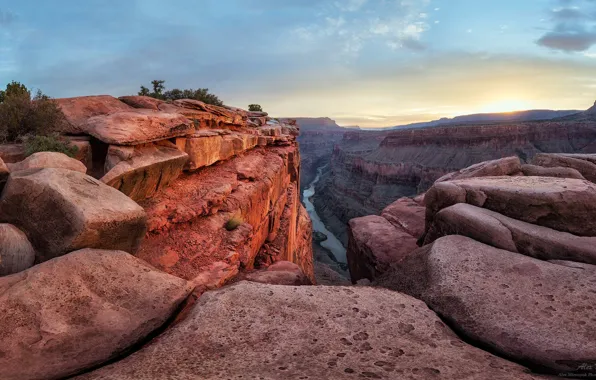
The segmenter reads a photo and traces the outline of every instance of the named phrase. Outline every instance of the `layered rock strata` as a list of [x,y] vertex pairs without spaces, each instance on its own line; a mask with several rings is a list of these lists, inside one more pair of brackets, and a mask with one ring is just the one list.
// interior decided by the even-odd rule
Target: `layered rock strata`
[[[318,184],[314,200],[318,213],[331,231],[347,245],[347,224],[350,219],[368,215],[377,215],[387,206],[398,198],[406,196],[411,197],[430,188],[438,178],[480,162],[516,155],[524,163],[528,163],[536,156],[538,160],[542,153],[596,153],[596,122],[589,120],[575,121],[551,121],[473,126],[456,126],[412,129],[383,132],[352,131],[345,133],[343,140],[336,146],[331,159],[328,172]],[[586,160],[578,163],[582,170],[568,164],[563,165],[560,159],[550,164],[536,160],[535,165],[575,168],[586,178],[595,172]],[[577,160],[577,157],[567,156],[567,162]]]

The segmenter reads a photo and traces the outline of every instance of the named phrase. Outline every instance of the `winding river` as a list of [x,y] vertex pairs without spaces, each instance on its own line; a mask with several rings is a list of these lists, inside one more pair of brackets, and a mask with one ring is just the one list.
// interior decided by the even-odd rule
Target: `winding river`
[[330,251],[334,256],[338,262],[345,263],[347,262],[346,254],[346,250],[341,243],[333,233],[329,231],[321,220],[310,198],[315,194],[315,186],[320,179],[321,174],[325,166],[324,166],[317,169],[317,175],[308,188],[303,191],[303,200],[308,213],[312,221],[313,231],[317,231],[326,235],[327,239],[319,244]]

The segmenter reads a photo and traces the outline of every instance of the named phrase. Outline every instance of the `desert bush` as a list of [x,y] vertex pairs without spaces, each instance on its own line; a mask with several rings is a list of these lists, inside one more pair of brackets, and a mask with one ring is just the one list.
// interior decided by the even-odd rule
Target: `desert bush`
[[66,122],[63,114],[56,103],[51,99],[38,90],[32,100],[30,91],[23,85],[14,81],[6,86],[6,90],[1,92],[0,99],[0,142],[14,142],[22,140],[27,136],[33,136],[38,135],[45,136],[62,130]]
[[174,89],[165,91],[164,80],[155,80],[150,83],[152,83],[153,91],[149,90],[150,89],[142,85],[138,95],[149,96],[158,99],[170,101],[184,99],[192,99],[201,101],[208,104],[219,106],[223,106],[224,103],[215,95],[209,92],[208,88],[192,89]]
[[244,223],[244,222],[241,216],[235,215],[234,215],[226,222],[225,227],[227,231],[232,231],[236,229],[241,225]]
[[53,134],[46,136],[36,136],[25,139],[25,153],[27,157],[38,152],[58,152],[63,153],[70,157],[74,157],[78,151],[78,147],[73,145],[66,139],[62,138],[57,134]]
[[254,112],[263,112],[261,105],[257,104],[250,104],[248,108],[249,111]]

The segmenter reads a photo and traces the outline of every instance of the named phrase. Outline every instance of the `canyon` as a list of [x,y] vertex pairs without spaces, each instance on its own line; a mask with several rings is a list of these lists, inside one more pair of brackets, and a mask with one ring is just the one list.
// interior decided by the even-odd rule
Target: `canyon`
[[114,97],[103,95],[55,100],[68,123],[61,138],[78,148],[73,157],[47,150],[28,155],[20,144],[0,146],[0,311],[0,378],[8,380],[71,379],[101,380],[259,378],[264,379],[430,379],[545,379],[585,375],[596,362],[594,339],[596,204],[596,127],[589,112],[570,119],[527,123],[371,132],[341,128],[329,119],[272,119],[265,113],[212,105],[189,99],[166,101],[143,96]]
[[397,199],[404,196],[412,197],[424,192],[440,177],[479,162],[515,155],[525,162],[531,161],[534,156],[543,152],[566,153],[596,153],[596,124],[586,116],[590,111],[576,115],[577,121],[571,116],[552,120],[509,123],[460,125],[402,129],[390,131],[346,131],[342,139],[334,147],[330,161],[321,163],[329,165],[317,186],[313,201],[321,218],[328,228],[347,246],[348,236],[346,227],[350,219],[361,216],[378,214],[386,207]]

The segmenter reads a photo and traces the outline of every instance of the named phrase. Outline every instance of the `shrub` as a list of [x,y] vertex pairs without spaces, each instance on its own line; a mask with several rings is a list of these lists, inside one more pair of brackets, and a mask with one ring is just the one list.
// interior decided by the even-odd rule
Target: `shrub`
[[263,112],[261,105],[257,104],[250,104],[248,108],[249,111],[254,112]]
[[208,104],[219,106],[223,106],[224,104],[216,95],[209,93],[208,88],[201,88],[196,90],[192,89],[174,89],[165,91],[164,80],[155,80],[151,82],[153,89],[152,93],[147,87],[143,86],[142,85],[138,95],[149,96],[157,99],[173,101],[171,100],[190,99],[198,100]]
[[1,91],[0,100],[0,142],[13,142],[21,140],[28,136],[41,135],[48,135],[61,130],[65,125],[66,121],[63,114],[57,104],[51,99],[38,90],[32,100],[30,92],[24,85],[14,81],[8,84],[5,91]]
[[233,216],[226,222],[225,227],[227,231],[232,231],[236,229],[242,224],[244,223],[243,219],[240,216],[236,215],[234,216]]
[[56,133],[48,136],[37,136],[26,139],[25,144],[25,152],[26,156],[39,152],[58,152],[66,154],[70,157],[74,157],[78,151],[78,147],[71,145],[69,141],[61,138]]

